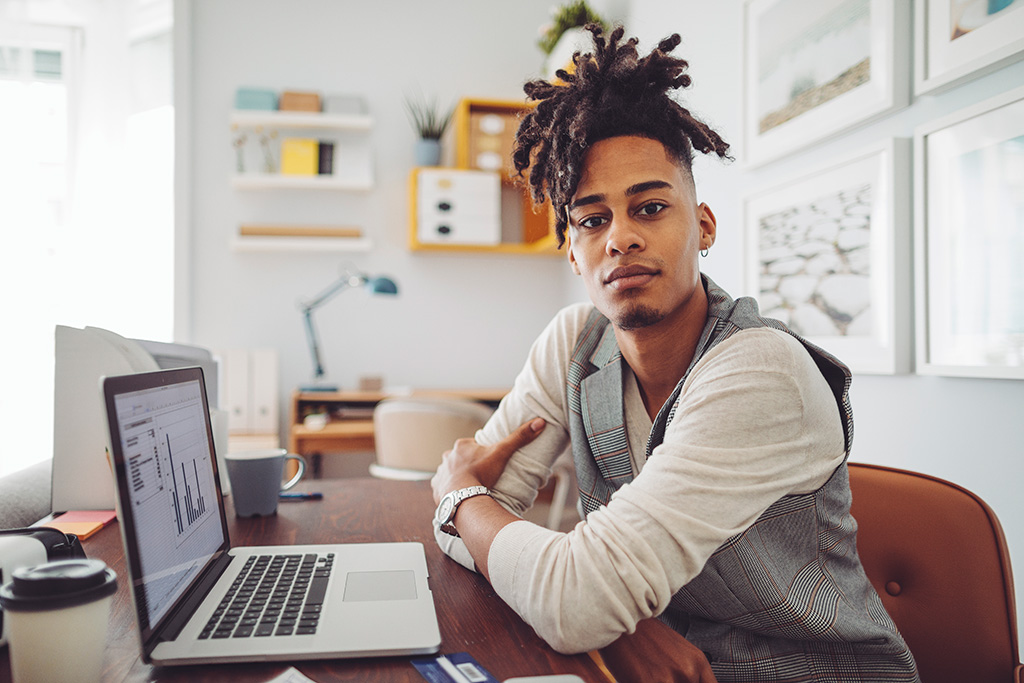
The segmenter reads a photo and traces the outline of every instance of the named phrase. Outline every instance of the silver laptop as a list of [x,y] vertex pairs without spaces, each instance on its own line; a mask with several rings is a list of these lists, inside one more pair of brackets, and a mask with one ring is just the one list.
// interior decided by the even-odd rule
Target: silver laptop
[[104,378],[102,382],[115,480],[116,501],[144,662],[162,665],[429,654],[440,650],[440,636],[421,543],[367,543],[324,545],[231,547],[220,487],[202,369],[185,368]]

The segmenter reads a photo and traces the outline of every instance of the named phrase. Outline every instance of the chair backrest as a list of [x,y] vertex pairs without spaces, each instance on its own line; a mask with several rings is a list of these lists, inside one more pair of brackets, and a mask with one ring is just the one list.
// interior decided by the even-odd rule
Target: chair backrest
[[852,512],[858,524],[857,550],[867,574],[914,655],[924,683],[958,682],[989,683],[1019,681],[1022,674],[1019,658],[1013,580],[1005,537],[996,515],[978,496],[955,484],[927,475],[880,466],[849,463],[850,485],[853,497]]
[[378,404],[374,412],[374,435],[377,464],[384,467],[427,472],[434,472],[440,463],[443,452],[451,449],[458,438],[472,438],[494,411],[484,404],[469,400],[443,397],[386,398]]

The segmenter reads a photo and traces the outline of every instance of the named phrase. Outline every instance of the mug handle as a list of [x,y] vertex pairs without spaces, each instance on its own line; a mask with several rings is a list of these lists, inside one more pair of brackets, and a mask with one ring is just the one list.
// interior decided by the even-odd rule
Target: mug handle
[[306,467],[306,462],[300,455],[292,454],[286,454],[285,457],[286,461],[290,459],[297,461],[298,469],[295,475],[281,487],[280,491],[286,491],[298,483],[304,474]]

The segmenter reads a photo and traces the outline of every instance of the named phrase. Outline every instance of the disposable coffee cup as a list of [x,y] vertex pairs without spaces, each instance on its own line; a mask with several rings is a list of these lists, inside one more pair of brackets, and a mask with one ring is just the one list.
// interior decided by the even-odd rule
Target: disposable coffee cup
[[[284,449],[263,449],[258,450],[229,453],[225,456],[232,492],[232,499],[236,515],[242,517],[259,516],[268,516],[276,513],[280,493],[293,487],[304,475],[306,464],[301,456],[289,453]],[[296,473],[288,482],[282,484],[285,461],[294,459],[299,467]]]
[[12,581],[0,587],[0,602],[8,628],[11,668],[14,683],[32,683],[40,681],[51,683],[94,683],[100,680],[107,637],[111,602],[117,588],[116,574],[101,561],[94,559],[72,559],[19,568],[12,572]]

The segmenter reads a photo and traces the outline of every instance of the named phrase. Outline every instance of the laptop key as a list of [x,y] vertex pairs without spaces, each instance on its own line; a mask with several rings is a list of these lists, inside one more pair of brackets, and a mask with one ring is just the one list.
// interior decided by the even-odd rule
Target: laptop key
[[317,577],[319,578],[314,578],[310,584],[309,592],[306,601],[306,605],[321,604],[324,602],[328,580],[327,578]]
[[266,624],[260,624],[254,633],[255,637],[263,637],[270,636],[274,634],[275,626],[273,622]]

